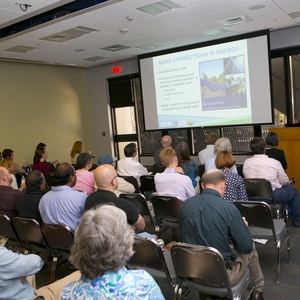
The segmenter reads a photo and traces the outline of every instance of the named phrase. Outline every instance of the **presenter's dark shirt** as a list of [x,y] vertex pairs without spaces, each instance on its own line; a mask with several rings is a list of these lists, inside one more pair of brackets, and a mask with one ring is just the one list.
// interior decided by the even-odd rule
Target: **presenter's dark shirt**
[[112,203],[117,207],[121,209],[126,213],[128,225],[129,224],[131,225],[136,223],[139,217],[139,214],[137,210],[134,205],[127,200],[118,198],[114,193],[109,191],[103,190],[97,190],[97,191],[89,195],[86,200],[85,205],[85,210],[88,210],[94,208],[99,204]]
[[21,194],[21,192],[20,191],[8,186],[0,186],[0,214],[5,214],[11,219],[17,216],[19,214],[18,213],[15,207],[18,199]]
[[265,154],[270,158],[276,159],[277,160],[281,163],[284,170],[288,169],[287,168],[287,164],[284,152],[283,150],[268,146],[267,145]]
[[154,158],[155,164],[156,164],[160,165],[161,163],[159,156],[160,153],[163,148],[159,148],[161,149],[156,149],[155,153],[154,154]]
[[38,208],[41,197],[45,194],[46,191],[39,190],[35,191],[30,191],[26,189],[25,193],[22,193],[18,199],[16,206],[16,208],[18,212],[20,217],[29,218],[33,218],[37,220],[41,225],[42,221],[39,210]]
[[249,254],[253,248],[252,236],[248,228],[245,224],[238,209],[232,204],[223,200],[217,190],[205,188],[201,194],[190,198],[183,202],[180,211],[180,221],[179,219],[181,237],[181,241],[185,243],[214,247],[224,256],[225,263],[230,260],[234,260],[236,256],[232,251],[229,244],[231,239],[234,249],[238,252]]

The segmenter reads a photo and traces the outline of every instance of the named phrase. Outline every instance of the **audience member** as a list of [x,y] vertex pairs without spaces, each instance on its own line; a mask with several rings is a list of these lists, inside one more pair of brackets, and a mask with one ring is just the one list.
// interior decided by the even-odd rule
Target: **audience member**
[[149,174],[147,170],[142,164],[137,161],[136,162],[137,151],[137,147],[135,143],[130,143],[125,146],[124,151],[125,158],[118,161],[117,168],[119,174],[123,176],[133,176],[137,179],[139,186],[140,184],[140,176],[143,175],[147,175]]
[[[25,170],[17,164],[14,160],[14,151],[10,149],[4,149],[2,153],[3,160],[4,159],[8,159],[14,162],[14,169],[12,174],[21,173],[25,173]],[[22,166],[25,167],[29,165],[29,163],[26,163]]]
[[9,172],[11,176],[12,181],[10,185],[9,186],[17,190],[18,188],[18,186],[16,178],[14,174],[13,175],[14,166],[14,162],[11,160],[7,158],[5,158],[0,162],[0,166],[5,167]]
[[186,143],[184,142],[178,142],[174,150],[175,150],[178,160],[178,166],[182,168],[184,175],[187,175],[192,181],[193,186],[195,190],[196,194],[200,192],[200,188],[199,187],[198,182],[196,179],[198,175],[198,168],[196,162],[190,158],[189,149]]
[[138,212],[134,205],[128,201],[117,197],[114,192],[118,185],[118,174],[112,165],[104,164],[96,168],[94,172],[95,180],[98,190],[87,197],[85,204],[85,210],[91,209],[96,207],[100,204],[111,203],[117,207],[123,210],[126,214],[128,223],[134,228],[139,236],[144,237],[154,238],[155,237],[145,232],[144,231],[145,227],[145,223],[144,219]]
[[57,184],[58,185],[54,187],[41,198],[39,206],[40,215],[44,223],[49,224],[59,224],[67,226],[74,232],[77,227],[84,210],[85,201],[87,196],[86,193],[76,191],[72,189],[76,183],[76,175],[75,170],[72,165],[67,163],[63,163],[58,165],[54,172],[54,178]]
[[[41,142],[36,146],[36,150],[45,150],[46,152],[47,148],[47,145]],[[58,160],[56,160],[50,163],[53,164],[55,166],[59,163]],[[34,154],[33,163],[35,163],[36,158],[36,154],[35,156]],[[46,159],[44,162],[48,163],[47,162]]]
[[[118,186],[115,190],[114,193],[118,196],[123,193],[133,193],[135,192],[135,188],[131,183],[127,182],[124,178],[120,177],[118,177]],[[98,160],[98,165],[109,164],[113,166],[114,168],[116,167],[115,164],[116,158],[113,159],[109,154],[108,154],[101,156]]]
[[183,201],[195,195],[195,191],[191,180],[188,176],[182,175],[183,171],[180,167],[178,169],[178,161],[175,150],[170,148],[166,148],[161,151],[159,155],[161,162],[166,168],[163,173],[159,173],[155,174],[154,178],[157,194],[161,195],[165,195],[174,196],[178,198]]
[[71,159],[72,164],[76,164],[77,162],[77,158],[80,153],[82,153],[83,149],[83,142],[81,141],[75,141],[73,145],[72,149],[70,153]]
[[39,171],[34,170],[29,173],[25,179],[26,188],[25,192],[21,193],[21,194],[17,201],[16,205],[16,209],[20,217],[28,218],[32,218],[36,219],[40,224],[42,221],[38,207],[41,198],[46,192],[45,188],[45,184],[46,184],[44,175]]
[[222,151],[218,153],[215,159],[215,164],[217,168],[221,170],[224,174],[226,178],[226,186],[224,195],[223,199],[229,202],[232,202],[236,200],[242,200],[247,201],[248,197],[244,183],[242,177],[232,172],[231,171],[236,162],[233,156],[230,152],[226,151]]
[[166,135],[161,138],[161,142],[160,142],[162,146],[162,148],[157,149],[154,154],[154,158],[155,164],[159,164],[160,166],[161,162],[159,156],[160,153],[162,149],[167,148],[172,148],[172,138],[168,135]]
[[77,281],[72,282],[65,287],[61,293],[60,300],[77,298],[84,299],[165,299],[154,279],[145,270],[126,270],[125,264],[133,254],[132,246],[134,239],[134,233],[127,223],[125,212],[116,207],[109,205],[103,205],[96,209],[87,211],[83,216],[75,235],[75,241],[71,251],[70,261],[82,274],[81,278]]
[[49,174],[49,169],[48,165],[46,161],[48,155],[46,150],[44,148],[40,148],[35,151],[35,153],[34,170],[38,170],[39,171],[43,174],[46,179],[47,177],[48,172]]
[[18,213],[15,207],[16,207],[16,203],[21,193],[19,190],[14,189],[8,185],[11,185],[12,179],[11,175],[7,169],[1,166],[0,167],[0,214],[5,214],[11,219],[12,219],[19,214]]
[[[43,265],[42,259],[38,255],[34,254],[22,255],[11,251],[4,247],[0,246],[0,299],[4,299],[6,300],[11,299],[32,300],[34,297],[33,287],[31,286],[35,281],[33,275],[37,273],[41,269]],[[29,276],[29,278],[25,278]]]
[[276,147],[278,146],[279,142],[278,135],[275,133],[273,132],[269,132],[267,136],[265,141],[266,143],[266,149],[265,154],[270,158],[272,158],[278,160],[281,164],[284,170],[288,169],[287,168],[287,164],[284,152],[283,150],[275,148]]
[[2,152],[0,152],[0,162],[2,160],[3,156],[2,157]]
[[[226,151],[232,153],[232,147],[230,142],[228,138],[220,138],[215,142],[214,147],[214,156],[209,159],[208,158],[205,162],[205,171],[207,171],[211,169],[216,169],[215,160],[216,155],[221,151]],[[237,165],[234,165],[231,171],[232,172],[236,174],[238,174],[238,172],[236,166]]]
[[297,190],[294,186],[289,184],[289,179],[282,166],[279,161],[268,157],[265,153],[265,141],[261,137],[256,137],[250,141],[250,148],[254,156],[245,160],[243,167],[243,173],[245,178],[267,178],[270,182],[272,186],[274,199],[276,203],[288,203],[291,209],[292,215],[293,225],[296,227],[300,227],[300,196]]
[[217,139],[218,139],[218,135],[214,132],[210,132],[212,133],[209,133],[206,139],[206,141],[207,145],[205,149],[202,150],[198,153],[199,163],[203,165],[207,159],[214,157],[214,145]]
[[93,172],[88,171],[92,168],[92,156],[91,154],[87,152],[83,152],[83,153],[78,154],[76,163],[77,163],[78,170],[76,170],[76,176],[77,178],[76,183],[73,188],[75,190],[81,190],[85,191],[88,195],[94,192],[94,176]]
[[262,293],[264,285],[264,278],[259,263],[258,255],[255,248],[251,234],[247,226],[247,221],[241,217],[240,213],[236,207],[222,199],[225,191],[226,181],[224,173],[216,169],[205,172],[202,178],[202,182],[203,192],[185,201],[181,206],[179,223],[182,242],[197,245],[202,245],[216,248],[223,256],[227,269],[230,282],[232,285],[236,283],[242,275],[248,265],[250,272],[250,276],[254,281],[256,289],[256,300],[264,299]]

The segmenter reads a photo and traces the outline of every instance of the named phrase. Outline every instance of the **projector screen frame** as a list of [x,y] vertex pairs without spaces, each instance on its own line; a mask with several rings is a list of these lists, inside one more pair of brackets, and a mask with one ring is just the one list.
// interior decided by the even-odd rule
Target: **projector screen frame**
[[[262,30],[229,37],[212,40],[199,43],[192,44],[149,53],[140,55],[138,57],[138,64],[140,77],[141,93],[142,110],[144,121],[144,132],[153,131],[179,130],[184,129],[209,128],[214,128],[246,126],[250,126],[265,125],[274,124],[274,108],[273,97],[272,80],[271,59],[270,38],[270,34],[269,30]],[[232,124],[224,124],[196,126],[189,126],[168,127],[160,128],[157,124],[157,128],[147,128],[144,102],[143,87],[143,83],[141,65],[141,60],[150,58],[154,58],[163,55],[171,54],[183,51],[196,49],[200,49],[205,47],[217,45],[225,43],[233,42],[260,37],[265,36],[267,47],[266,52],[268,67],[268,75],[269,87],[268,94],[269,92],[270,102],[268,98],[268,105],[270,108],[269,115],[270,121],[262,122],[253,122],[238,124],[240,123]]]

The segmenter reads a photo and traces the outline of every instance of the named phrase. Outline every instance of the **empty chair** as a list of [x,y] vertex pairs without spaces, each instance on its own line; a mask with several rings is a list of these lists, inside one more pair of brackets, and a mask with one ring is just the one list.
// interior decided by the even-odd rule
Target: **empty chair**
[[[179,299],[183,298],[189,290],[194,290],[199,292],[199,299],[203,300],[206,299],[206,295],[212,295],[236,300],[241,299],[242,295],[247,292],[249,299],[255,299],[255,290],[253,282],[249,275],[249,269],[247,268],[239,280],[233,285],[230,284],[223,257],[219,251],[211,247],[183,244],[179,243],[171,248],[171,253],[177,279],[177,285],[175,288],[175,295]],[[185,286],[188,290],[184,291]]]
[[47,239],[47,241],[53,255],[53,259],[51,275],[52,273],[53,275],[51,279],[51,282],[55,281],[56,268],[58,259],[62,258],[63,259],[62,263],[69,259],[71,246],[72,246],[74,242],[74,238],[73,234],[68,226],[66,226],[55,224],[43,224],[43,229]]
[[286,205],[284,204],[276,204],[274,199],[273,196],[273,192],[271,183],[266,179],[256,178],[251,178],[245,179],[246,178],[243,179],[248,196],[249,200],[258,201],[264,201],[271,205],[272,213],[273,217],[278,219],[281,217],[286,219],[288,215],[286,212]]
[[7,248],[10,249],[14,247],[18,247],[22,248],[22,245],[20,241],[16,231],[12,222],[8,216],[4,214],[0,214],[0,236],[2,235],[8,238],[7,243]]
[[139,193],[139,188],[138,183],[135,177],[133,176],[127,176],[117,175],[133,185],[135,189],[135,193]]
[[280,219],[273,219],[271,210],[268,204],[264,202],[256,201],[234,201],[233,203],[238,209],[243,217],[245,217],[248,223],[248,227],[253,237],[253,238],[273,240],[276,242],[277,252],[277,272],[276,283],[279,284],[280,282],[279,278],[280,272],[280,255],[283,248],[287,243],[288,257],[289,263],[291,263],[290,245],[290,241],[289,232],[285,224],[284,220]]
[[57,185],[56,181],[54,177],[54,174],[53,173],[49,173],[46,175],[46,179],[49,187],[52,188],[50,187],[55,186]]
[[[153,206],[154,212],[156,219],[156,224],[158,225],[157,232],[159,234],[163,233],[166,229],[171,228],[172,230],[174,240],[177,241],[177,229],[179,229],[179,212],[182,202],[178,198],[170,196],[154,196],[151,200]],[[163,230],[159,229],[164,226]]]
[[164,172],[165,168],[165,166],[158,164],[153,164],[153,174],[155,175],[156,173],[160,173]]
[[140,178],[141,185],[140,189],[142,194],[145,195],[146,199],[151,199],[152,197],[152,193],[156,192],[155,184],[154,179],[154,175],[142,175]]
[[173,266],[170,252],[164,254],[161,248],[156,241],[148,239],[141,238],[135,236],[134,240],[133,249],[135,251],[133,255],[127,263],[127,267],[130,269],[142,269],[148,272],[156,281],[160,282],[165,282],[169,284],[174,287],[176,283],[176,277]]
[[125,199],[132,203],[135,207],[141,216],[143,216],[147,225],[152,225],[154,228],[155,224],[153,218],[155,217],[153,211],[151,202],[147,201],[144,195],[136,193],[132,193],[134,194],[121,194],[120,193],[119,198]]

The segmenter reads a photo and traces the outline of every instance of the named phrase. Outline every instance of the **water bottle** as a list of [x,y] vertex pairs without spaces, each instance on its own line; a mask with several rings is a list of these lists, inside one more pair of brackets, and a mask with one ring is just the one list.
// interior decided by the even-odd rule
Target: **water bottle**
[[25,176],[23,175],[21,179],[21,184],[25,183]]

